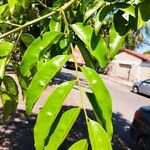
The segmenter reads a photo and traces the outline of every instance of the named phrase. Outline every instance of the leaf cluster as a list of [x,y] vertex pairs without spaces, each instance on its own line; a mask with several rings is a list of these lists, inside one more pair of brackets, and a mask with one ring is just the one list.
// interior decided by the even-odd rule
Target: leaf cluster
[[[87,150],[90,143],[93,150],[108,149],[112,149],[111,142],[113,132],[112,119],[112,101],[108,90],[103,81],[96,71],[97,65],[102,68],[106,67],[120,50],[122,46],[125,37],[129,31],[134,31],[138,29],[150,18],[148,10],[143,8],[150,6],[148,0],[139,1],[127,0],[77,0],[50,0],[9,0],[5,1],[0,1],[0,86],[0,94],[3,105],[3,117],[6,121],[12,113],[16,111],[20,94],[24,101],[27,115],[30,115],[39,98],[54,77],[60,72],[62,68],[71,57],[74,61],[76,72],[76,81],[72,81],[65,82],[60,85],[49,95],[37,116],[37,120],[34,129],[34,135],[35,147],[37,150],[48,149],[58,149],[63,142],[77,118],[82,107],[73,108],[60,115],[60,110],[67,96],[70,92],[76,82],[79,86],[79,90],[81,95],[81,106],[83,106],[89,137],[80,140],[71,146],[68,150],[79,149]],[[81,70],[87,81],[91,89],[92,93],[85,93],[92,107],[95,114],[96,120],[91,120],[87,115],[82,98],[83,93],[78,74],[78,61],[75,55],[75,46],[80,51],[85,63]],[[11,65],[16,73],[17,80],[6,74],[7,67]]]

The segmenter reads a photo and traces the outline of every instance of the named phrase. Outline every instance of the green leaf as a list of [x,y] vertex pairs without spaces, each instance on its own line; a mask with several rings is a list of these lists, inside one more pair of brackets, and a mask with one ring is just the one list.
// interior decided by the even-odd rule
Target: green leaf
[[145,25],[146,23],[147,22],[143,21],[140,11],[140,9],[138,9],[137,14],[138,18],[137,19],[137,29],[139,29]]
[[124,40],[125,37],[124,36],[120,36],[115,30],[114,25],[112,25],[109,32],[110,38],[110,46],[109,44],[111,52],[110,55],[111,58],[114,58],[115,56],[122,47]]
[[109,140],[107,135],[105,131],[100,124],[90,119],[89,120],[87,124],[88,124],[88,131],[91,144],[93,150],[112,150],[111,144],[110,140]]
[[[15,112],[18,104],[18,93],[19,95],[18,87],[15,81],[11,76],[5,75],[3,79],[3,83],[6,89],[6,92],[3,93],[2,98],[4,106],[4,119],[8,119],[6,118],[13,112]],[[8,108],[9,107],[11,108]]]
[[88,49],[92,51],[91,44],[92,35],[93,31],[93,28],[89,26],[85,25],[85,26],[81,23],[78,23],[71,25],[72,28],[78,36],[85,44],[88,48]]
[[150,8],[150,4],[149,0],[143,0],[143,2],[141,2],[139,6],[141,15],[143,20],[144,21],[148,21],[150,18],[150,13],[149,12]]
[[21,63],[21,72],[23,76],[29,76],[30,74],[30,70],[33,65],[37,62],[41,53],[45,53],[61,36],[61,35],[63,35],[58,32],[48,32],[44,34],[43,33],[42,37],[40,37],[33,41],[31,45],[29,46],[24,55]]
[[21,87],[22,93],[22,99],[24,99],[26,95],[27,90],[29,83],[29,79],[25,77],[22,77],[20,73],[20,69],[18,64],[17,63],[13,63],[14,69],[18,79],[20,87]]
[[17,107],[18,101],[18,87],[15,81],[12,77],[8,76],[5,76],[3,79],[3,85],[4,85],[6,89],[0,88],[0,93],[2,101],[3,107],[3,119],[6,120],[9,116],[11,113],[15,112]]
[[[133,3],[138,4],[144,0],[137,0]],[[134,2],[132,1],[131,1],[132,3]]]
[[109,62],[109,55],[107,46],[105,40],[102,38],[101,38],[95,50],[94,52],[93,50],[93,56],[95,56],[95,57],[98,61],[101,68],[105,68],[106,66]]
[[3,13],[8,5],[9,4],[3,4],[5,5],[1,5],[0,8],[0,15]]
[[21,39],[23,42],[27,47],[30,46],[31,43],[35,40],[34,36],[28,33],[24,33],[21,35]]
[[0,58],[0,80],[3,79],[5,71],[6,61],[7,63],[7,58]]
[[91,54],[92,55],[97,59],[101,67],[103,68],[107,65],[109,61],[108,60],[108,52],[107,47],[103,38],[99,38],[101,37],[95,35],[94,32],[93,28],[88,25],[84,26],[80,23],[76,23],[71,26],[72,28],[78,36],[85,44],[87,48]]
[[90,67],[91,68],[95,69],[94,59],[92,55],[91,54],[84,45],[83,43],[77,43],[79,49],[85,62],[86,66]]
[[16,97],[17,100],[18,98],[18,93],[19,95],[18,86],[16,83],[16,82],[11,76],[5,75],[3,79],[3,82],[7,91],[8,92],[12,95]]
[[50,21],[49,27],[50,29],[50,31],[61,31],[61,29],[62,17],[61,16],[57,16],[57,19],[56,17],[52,17]]
[[21,4],[23,8],[26,8],[26,6],[29,0],[20,0],[17,2]]
[[44,141],[48,135],[51,128],[59,112],[66,97],[70,91],[73,87],[74,85],[74,81],[68,81],[58,86],[48,98],[42,109],[40,111],[38,115],[36,123],[34,129],[34,137],[36,150],[42,150],[44,147]]
[[86,11],[84,19],[84,22],[86,22],[97,10],[105,4],[105,2],[103,1],[99,1],[99,3],[95,3],[97,4],[91,8],[90,9]]
[[127,26],[128,22],[122,15],[125,13],[123,11],[119,10],[118,12],[114,14],[114,18],[113,19],[115,20],[113,20],[115,28],[115,29],[119,34],[120,35],[122,36],[126,34],[127,30]]
[[101,122],[103,126],[105,129],[105,122],[106,122],[103,116],[103,113],[99,103],[96,98],[94,94],[95,93],[92,93],[86,92],[86,94],[93,108],[94,114],[97,120],[101,125]]
[[31,114],[32,110],[32,109],[34,106],[39,97],[50,81],[58,72],[63,66],[65,63],[69,58],[69,56],[65,55],[60,55],[55,57],[46,63],[36,74],[30,84],[27,91],[26,98],[26,111],[28,115]]
[[12,109],[13,105],[12,100],[10,96],[6,93],[3,93],[1,96],[3,107],[3,119],[6,120],[7,120],[9,116],[12,112],[13,107]]
[[44,150],[55,150],[59,148],[59,147],[66,137],[70,130],[77,118],[79,114],[80,110],[80,108],[73,108],[69,110],[64,113],[63,114],[58,123],[56,128],[52,134],[49,139],[49,141]]
[[88,150],[88,141],[85,139],[81,139],[83,140],[80,140],[73,144],[68,150]]
[[108,90],[107,89],[103,81],[97,73],[93,70],[87,67],[84,67],[81,69],[89,84],[93,92],[96,99],[94,99],[92,100],[96,102],[92,102],[97,104],[94,106],[98,105],[99,106],[92,108],[96,111],[94,112],[97,112],[96,109],[99,108],[100,112],[98,112],[103,114],[101,115],[97,114],[97,117],[101,117],[99,119],[101,122],[103,126],[103,127],[106,131],[110,140],[111,140],[113,131],[112,122],[112,102],[111,97]]
[[4,43],[0,44],[0,57],[4,57],[8,56],[11,52],[13,47],[13,44],[9,42],[2,42]]
[[135,17],[135,6],[131,5],[128,7],[123,9],[122,7],[120,10],[124,11],[124,12],[129,14],[134,17]]
[[17,0],[8,0],[8,4],[10,9],[11,14],[13,12],[15,5],[17,2]]
[[97,36],[99,32],[105,18],[108,14],[109,12],[113,10],[114,6],[113,4],[109,5],[106,5],[101,8],[97,14],[95,20],[95,28],[94,26],[95,30],[95,32]]
[[[114,3],[114,5],[115,7],[120,9],[124,9],[132,5],[128,3],[130,2],[123,2],[119,3],[121,2],[118,2]],[[131,3],[132,3],[132,2],[131,1]]]

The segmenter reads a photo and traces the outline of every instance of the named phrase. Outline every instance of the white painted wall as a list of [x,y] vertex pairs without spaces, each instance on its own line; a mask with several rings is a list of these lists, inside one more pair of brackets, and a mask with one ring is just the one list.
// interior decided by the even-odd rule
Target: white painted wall
[[128,69],[127,67],[123,68],[119,66],[119,64],[130,65],[131,67],[129,74],[129,80],[132,81],[139,80],[143,80],[149,78],[150,78],[150,62],[145,62],[141,60],[141,59],[131,55],[125,52],[121,52],[123,53],[118,54],[115,58],[110,65],[111,67],[111,71],[108,73],[112,76],[120,77],[126,79],[127,79],[127,75]]

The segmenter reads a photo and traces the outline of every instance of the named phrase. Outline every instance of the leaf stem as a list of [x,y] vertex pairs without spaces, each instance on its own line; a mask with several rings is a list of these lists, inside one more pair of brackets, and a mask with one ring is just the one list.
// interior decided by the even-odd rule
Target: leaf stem
[[19,42],[21,35],[23,31],[24,30],[21,30],[15,43],[12,49],[12,51],[8,60],[7,61],[6,65],[9,63],[11,56],[15,50]]
[[88,116],[86,110],[85,105],[83,101],[83,96],[82,98],[83,93],[80,81],[78,71],[78,67],[76,59],[74,54],[74,50],[72,45],[71,43],[72,56],[74,61],[76,73],[76,76],[79,88],[80,94],[81,107],[83,108],[86,120],[87,123],[88,121]]
[[65,27],[64,33],[65,32],[66,32],[68,26],[68,22],[65,15],[64,10],[61,10],[62,15],[64,19]]
[[40,21],[45,19],[55,14],[59,11],[60,13],[63,9],[63,11],[67,9],[70,5],[73,5],[71,4],[75,2],[75,0],[70,0],[69,2],[64,4],[63,6],[59,8],[55,11],[53,11],[47,14],[36,19],[29,22],[27,22],[24,24],[20,26],[19,27],[5,33],[1,35],[0,34],[0,39],[5,37],[20,30],[25,28]]
[[21,25],[13,23],[6,21],[0,21],[0,24],[8,24],[9,25],[18,27],[21,26]]

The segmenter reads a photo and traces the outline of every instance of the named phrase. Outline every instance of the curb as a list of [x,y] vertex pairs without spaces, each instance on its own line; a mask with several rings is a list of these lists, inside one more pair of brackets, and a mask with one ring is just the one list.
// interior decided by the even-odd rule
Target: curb
[[132,88],[132,85],[133,83],[122,79],[120,78],[111,77],[111,76],[102,75],[103,79],[106,80],[116,83],[123,85],[129,88]]

